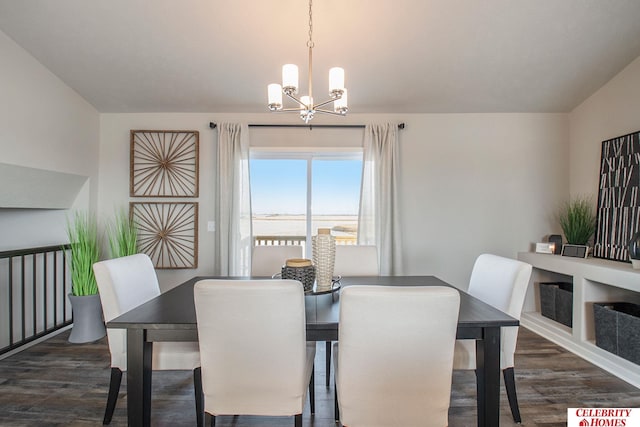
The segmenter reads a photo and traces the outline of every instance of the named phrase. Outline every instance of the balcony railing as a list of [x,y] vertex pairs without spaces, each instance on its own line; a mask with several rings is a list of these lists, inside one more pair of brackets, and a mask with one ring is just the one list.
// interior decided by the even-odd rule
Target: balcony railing
[[[290,245],[297,245],[306,247],[306,236],[288,236],[266,235],[260,235],[258,236],[254,236],[254,246],[260,246],[265,245],[269,246]],[[346,235],[334,236],[337,245],[354,245],[357,243],[356,236]]]
[[67,245],[52,246],[0,252],[0,354],[3,354],[60,329],[72,323],[72,312],[66,296],[71,292],[71,283],[65,260],[65,251],[70,247]]
[[295,245],[304,246],[306,242],[306,236],[288,236],[266,235],[262,235],[260,236],[254,236],[254,246],[274,246],[291,245]]

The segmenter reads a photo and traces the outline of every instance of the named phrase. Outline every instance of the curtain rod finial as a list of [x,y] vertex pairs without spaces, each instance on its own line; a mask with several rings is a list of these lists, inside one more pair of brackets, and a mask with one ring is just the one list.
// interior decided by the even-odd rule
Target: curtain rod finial
[[210,121],[209,126],[211,129],[215,129],[217,126],[217,124],[213,122],[211,122]]

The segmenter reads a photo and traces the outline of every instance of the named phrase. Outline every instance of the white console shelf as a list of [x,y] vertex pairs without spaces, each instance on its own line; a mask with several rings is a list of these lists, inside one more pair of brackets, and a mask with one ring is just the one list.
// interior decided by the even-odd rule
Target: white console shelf
[[[527,252],[519,252],[518,259],[534,266],[521,317],[521,325],[535,332],[635,386],[640,388],[640,366],[617,356],[596,346],[593,307],[594,302],[631,302],[640,304],[640,270],[635,270],[627,263],[591,258],[583,259]],[[573,283],[573,308],[572,327],[568,327],[542,316],[540,312],[540,299],[539,286],[540,282],[566,282]]]

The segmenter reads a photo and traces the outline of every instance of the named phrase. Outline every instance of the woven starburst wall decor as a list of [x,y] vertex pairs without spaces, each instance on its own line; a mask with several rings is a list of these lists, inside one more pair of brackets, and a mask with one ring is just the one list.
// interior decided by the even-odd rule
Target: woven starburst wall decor
[[198,197],[198,159],[199,131],[193,131],[135,130],[131,130],[130,163],[130,197]]
[[149,203],[141,203],[133,202],[129,204],[132,217],[138,227],[138,240],[139,250],[151,258],[156,268],[161,269],[176,269],[197,268],[198,236],[198,202],[182,203],[165,202]]
[[[130,130],[130,196],[136,198],[146,198],[145,202],[130,202],[130,215],[138,227],[138,250],[150,256],[156,269],[178,269],[197,268],[198,250],[198,203],[194,199],[198,197],[199,171],[199,132],[186,130]],[[170,201],[166,198],[177,198],[181,201]],[[161,202],[149,198],[162,198]]]

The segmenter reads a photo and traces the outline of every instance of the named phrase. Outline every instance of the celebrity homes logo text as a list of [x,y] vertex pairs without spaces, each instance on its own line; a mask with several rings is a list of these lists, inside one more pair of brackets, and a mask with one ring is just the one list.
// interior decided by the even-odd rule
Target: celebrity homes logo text
[[567,427],[636,427],[640,426],[640,409],[636,408],[569,408],[567,411]]

